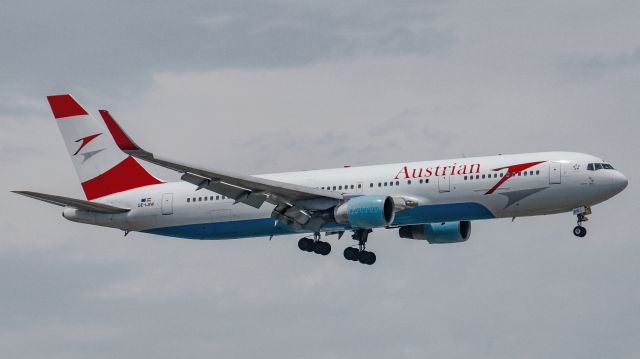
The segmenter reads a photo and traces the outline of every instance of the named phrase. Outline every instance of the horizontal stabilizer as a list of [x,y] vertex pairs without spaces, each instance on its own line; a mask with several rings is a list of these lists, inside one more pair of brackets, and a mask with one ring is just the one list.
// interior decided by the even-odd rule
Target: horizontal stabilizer
[[82,210],[100,213],[112,214],[128,212],[129,209],[83,200],[60,196],[41,193],[28,191],[13,191],[11,192],[60,206],[70,207]]

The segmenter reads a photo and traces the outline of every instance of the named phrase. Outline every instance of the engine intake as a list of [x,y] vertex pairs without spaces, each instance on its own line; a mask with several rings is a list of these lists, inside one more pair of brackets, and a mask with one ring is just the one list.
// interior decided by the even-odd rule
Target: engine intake
[[392,198],[387,196],[359,196],[351,199],[339,206],[335,207],[334,212],[335,221],[340,224],[349,224],[353,228],[372,228],[385,226],[389,224],[393,221],[395,215],[394,206],[394,202]]
[[471,228],[471,223],[468,221],[460,221],[456,222],[448,222],[406,226],[400,227],[399,234],[401,238],[405,238],[421,240],[425,240],[431,244],[454,243],[467,241],[470,236]]

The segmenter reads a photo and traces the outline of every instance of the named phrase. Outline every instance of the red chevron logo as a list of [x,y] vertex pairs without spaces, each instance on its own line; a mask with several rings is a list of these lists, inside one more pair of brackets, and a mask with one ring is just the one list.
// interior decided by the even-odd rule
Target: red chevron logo
[[514,175],[529,168],[547,161],[538,161],[534,162],[512,165],[510,166],[493,169],[493,171],[498,171],[502,170],[507,169],[507,173],[502,177],[500,179],[490,190],[485,193],[485,195],[494,193],[498,188]]
[[75,141],[76,143],[81,142],[80,146],[74,154],[73,153],[74,156],[78,154],[82,148],[83,148],[90,142],[97,137],[103,133],[98,133],[96,134],[90,135],[83,138],[81,138]]

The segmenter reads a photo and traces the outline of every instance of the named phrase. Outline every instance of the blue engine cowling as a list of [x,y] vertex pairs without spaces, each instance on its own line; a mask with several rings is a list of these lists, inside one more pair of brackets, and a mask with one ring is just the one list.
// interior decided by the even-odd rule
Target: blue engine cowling
[[387,196],[363,196],[352,198],[345,203],[334,208],[334,216],[337,223],[342,224],[348,224],[353,228],[371,228],[380,227],[388,225],[393,221],[395,213],[394,206],[394,202],[392,198]]
[[400,227],[399,234],[401,238],[405,238],[425,240],[432,244],[465,242],[469,238],[471,229],[471,223],[468,221],[460,221],[456,222],[448,222],[406,226]]

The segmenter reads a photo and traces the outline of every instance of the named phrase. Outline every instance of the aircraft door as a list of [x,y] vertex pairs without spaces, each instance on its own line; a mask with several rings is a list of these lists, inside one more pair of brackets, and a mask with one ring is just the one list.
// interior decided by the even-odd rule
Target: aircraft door
[[438,179],[438,186],[439,192],[450,192],[450,183],[451,179],[450,175],[446,174],[445,175],[439,176]]
[[164,215],[169,215],[173,214],[173,194],[171,193],[165,193],[162,195],[161,212]]
[[561,178],[562,164],[558,162],[550,162],[549,165],[549,183],[552,184],[560,184],[561,182]]

